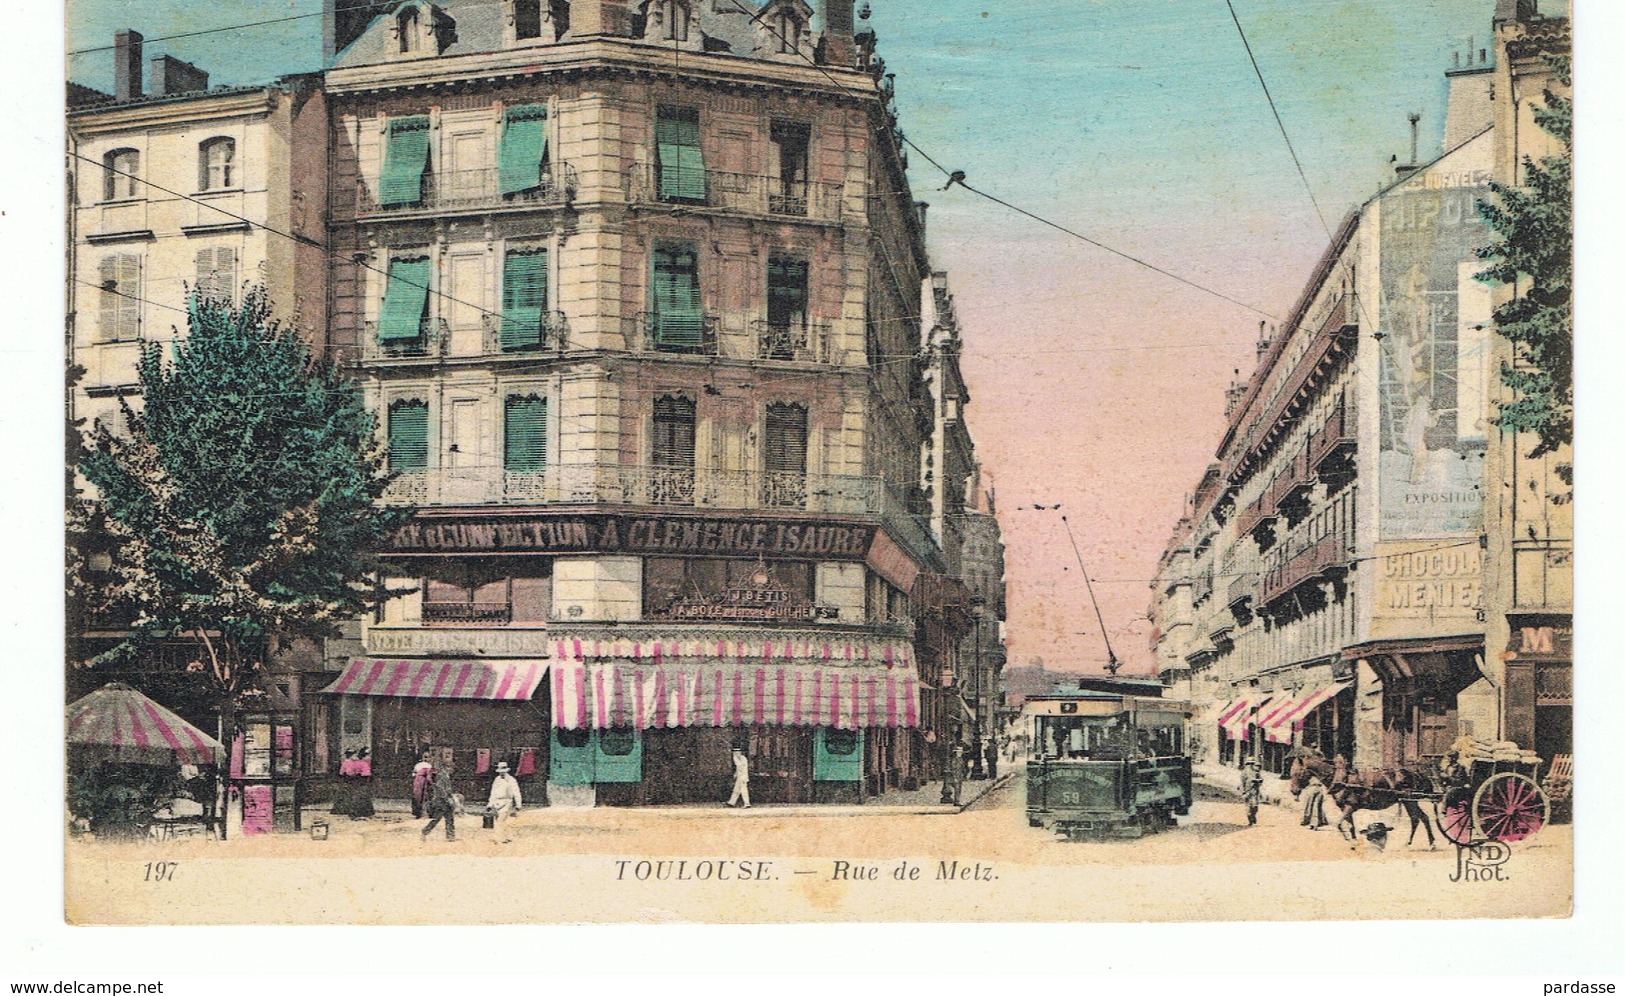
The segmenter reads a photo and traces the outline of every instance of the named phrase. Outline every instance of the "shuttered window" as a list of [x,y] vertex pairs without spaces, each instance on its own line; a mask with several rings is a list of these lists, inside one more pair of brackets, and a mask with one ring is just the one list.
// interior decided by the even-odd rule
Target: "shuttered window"
[[693,469],[694,455],[696,428],[696,406],[692,399],[679,396],[662,396],[654,401],[652,463],[660,467]]
[[428,403],[420,400],[397,401],[390,406],[388,413],[388,459],[390,472],[421,472],[427,469],[428,441]]
[[418,203],[422,198],[422,182],[428,159],[429,137],[429,118],[424,115],[389,119],[387,130],[384,162],[379,185],[378,202],[382,205],[404,205]]
[[509,396],[506,400],[504,418],[504,468],[508,471],[539,471],[545,468],[547,412],[546,400],[535,395],[522,396]]
[[98,282],[101,289],[99,305],[99,333],[102,341],[129,341],[137,338],[140,334],[142,257],[135,254],[118,254],[103,257],[99,264]]
[[653,255],[653,301],[655,344],[659,348],[696,349],[703,345],[704,317],[697,267],[697,255],[692,245],[679,243],[656,243]]
[[770,473],[804,474],[806,470],[808,435],[808,410],[801,405],[775,403],[767,406],[765,422],[765,469]]
[[505,257],[503,275],[502,308],[499,344],[503,352],[539,348],[542,344],[542,322],[547,300],[548,261],[547,252],[536,249],[522,249],[508,252]]
[[804,327],[806,322],[809,264],[804,260],[771,255],[768,262],[768,322],[775,327]]
[[227,246],[199,250],[196,254],[196,277],[194,288],[198,300],[217,300],[234,304],[237,284],[237,265],[236,250]]
[[378,325],[378,338],[381,343],[396,343],[417,339],[422,333],[422,322],[425,316],[427,302],[430,262],[426,257],[390,260],[384,299]]
[[499,190],[505,195],[526,191],[540,185],[547,146],[546,130],[547,112],[545,105],[522,105],[506,109],[504,116],[498,154]]
[[706,175],[701,145],[698,111],[691,108],[662,106],[657,109],[656,132],[656,150],[661,200],[700,202],[706,201]]

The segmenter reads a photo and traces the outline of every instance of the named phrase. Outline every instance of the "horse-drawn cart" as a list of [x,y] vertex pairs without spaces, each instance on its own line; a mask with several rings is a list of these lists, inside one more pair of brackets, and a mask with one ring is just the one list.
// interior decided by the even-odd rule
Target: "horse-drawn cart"
[[1481,749],[1458,742],[1453,751],[1458,759],[1452,764],[1446,759],[1443,790],[1436,802],[1436,819],[1441,833],[1452,842],[1463,846],[1482,839],[1513,843],[1530,837],[1551,821],[1550,802],[1539,781],[1540,758],[1532,753],[1502,748]]

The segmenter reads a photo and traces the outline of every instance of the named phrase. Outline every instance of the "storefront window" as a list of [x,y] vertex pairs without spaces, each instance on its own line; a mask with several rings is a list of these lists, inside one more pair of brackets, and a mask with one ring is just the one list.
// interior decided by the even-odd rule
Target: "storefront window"
[[568,729],[557,729],[557,739],[560,746],[571,749],[579,749],[587,746],[590,738],[590,730],[585,728],[576,730]]
[[855,730],[831,729],[825,733],[825,749],[830,755],[844,756],[853,754],[856,750],[858,745],[858,734]]
[[612,756],[626,756],[632,753],[636,745],[636,737],[634,731],[629,728],[610,728],[600,731],[600,749],[604,754]]

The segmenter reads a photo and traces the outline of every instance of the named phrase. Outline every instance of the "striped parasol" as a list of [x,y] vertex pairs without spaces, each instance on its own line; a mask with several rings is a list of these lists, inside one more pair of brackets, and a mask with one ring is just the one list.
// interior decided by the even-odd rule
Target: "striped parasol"
[[67,706],[67,741],[70,747],[100,748],[109,759],[121,762],[143,764],[168,764],[174,761],[198,765],[221,763],[225,751],[220,743],[180,717],[128,685],[115,681]]

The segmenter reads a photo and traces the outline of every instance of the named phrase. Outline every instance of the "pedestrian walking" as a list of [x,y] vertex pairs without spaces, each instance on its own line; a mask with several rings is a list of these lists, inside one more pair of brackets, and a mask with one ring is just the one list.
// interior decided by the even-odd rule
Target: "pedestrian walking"
[[967,773],[968,759],[966,748],[962,741],[956,741],[951,750],[944,774],[945,782],[945,800],[951,800],[951,804],[957,806],[962,805],[963,784]]
[[744,751],[736,746],[731,753],[734,775],[731,795],[727,803],[728,807],[751,808],[749,793],[749,761]]
[[493,781],[487,807],[494,816],[494,827],[498,842],[507,843],[513,840],[511,821],[522,806],[522,798],[518,782],[509,772],[509,764],[505,761],[499,761],[496,766],[496,774]]
[[1256,760],[1248,759],[1242,770],[1240,787],[1243,801],[1247,808],[1248,826],[1256,825],[1259,806],[1262,800],[1262,775]]
[[372,768],[369,749],[363,748],[357,751],[353,769],[351,805],[350,818],[369,818],[375,815],[372,782]]
[[1317,776],[1310,775],[1305,787],[1302,817],[1300,825],[1308,827],[1312,830],[1317,830],[1327,825],[1328,821],[1325,814],[1325,786]]
[[421,838],[426,840],[437,824],[444,820],[446,838],[449,842],[456,840],[455,821],[457,802],[451,783],[452,769],[449,765],[446,769],[433,771],[429,795],[426,805],[426,812],[430,819],[421,832]]
[[994,781],[997,777],[997,769],[999,757],[998,743],[989,737],[984,750],[984,757],[988,779]]
[[344,749],[342,760],[338,768],[338,781],[331,810],[333,815],[345,815],[354,818],[356,814],[357,796],[356,774],[357,770],[356,752],[354,748]]
[[412,814],[414,819],[423,818],[428,801],[434,768],[430,759],[431,751],[425,747],[413,769],[411,789]]

